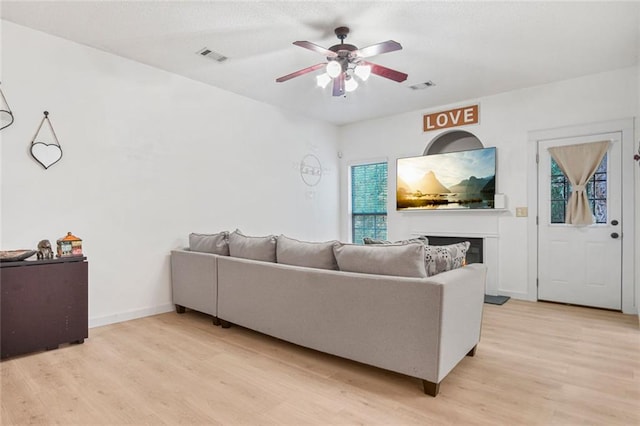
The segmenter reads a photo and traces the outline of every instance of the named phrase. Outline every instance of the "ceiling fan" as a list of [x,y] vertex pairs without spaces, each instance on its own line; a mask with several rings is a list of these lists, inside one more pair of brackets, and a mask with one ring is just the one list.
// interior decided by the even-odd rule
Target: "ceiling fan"
[[276,79],[276,82],[284,82],[293,78],[324,68],[327,72],[316,77],[319,86],[324,87],[333,80],[333,87],[332,92],[333,96],[340,96],[356,89],[358,85],[355,76],[364,82],[371,73],[398,82],[406,81],[408,75],[404,73],[366,61],[365,58],[403,49],[400,44],[392,40],[379,43],[359,49],[354,45],[343,43],[349,32],[349,27],[337,27],[334,32],[341,43],[332,46],[328,49],[307,41],[297,41],[293,44],[324,55],[327,61],[294,72]]

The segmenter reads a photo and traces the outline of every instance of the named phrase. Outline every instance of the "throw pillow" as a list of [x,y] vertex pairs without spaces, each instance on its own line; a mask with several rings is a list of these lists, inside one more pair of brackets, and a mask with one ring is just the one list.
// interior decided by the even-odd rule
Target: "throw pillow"
[[307,242],[301,241],[280,235],[277,241],[276,253],[277,262],[284,264],[314,268],[322,269],[337,270],[338,266],[333,251],[333,245],[336,241],[322,242]]
[[276,262],[276,237],[272,235],[261,237],[246,236],[237,229],[229,235],[229,249],[231,257],[236,257],[269,262]]
[[419,236],[419,237],[393,242],[385,240],[373,239],[369,237],[364,237],[363,240],[364,244],[368,245],[369,244],[406,244],[418,242],[423,243],[425,246],[428,245],[428,238],[423,236]]
[[425,246],[425,260],[427,275],[430,276],[453,269],[462,267],[465,263],[466,255],[470,245],[470,242],[467,241],[443,246]]
[[203,252],[226,256],[229,256],[229,248],[228,241],[229,233],[225,231],[215,234],[207,234],[191,233],[189,236],[189,250],[197,252]]
[[426,277],[425,262],[425,247],[423,243],[365,245],[345,244],[337,242],[333,246],[334,253],[340,270],[351,272],[422,278]]

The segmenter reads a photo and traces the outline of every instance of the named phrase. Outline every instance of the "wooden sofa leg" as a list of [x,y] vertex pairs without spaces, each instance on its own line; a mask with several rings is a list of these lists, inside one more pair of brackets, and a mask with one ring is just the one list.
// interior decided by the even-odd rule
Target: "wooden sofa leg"
[[221,320],[217,317],[214,316],[212,319],[213,325],[216,326],[220,326],[221,324]]
[[182,314],[185,313],[186,310],[184,306],[178,305],[176,303],[175,307],[178,314]]
[[219,319],[220,323],[222,328],[230,328],[231,325],[232,324],[227,321],[222,319]]
[[439,390],[439,383],[435,383],[427,381],[428,380],[423,380],[424,393],[431,396],[435,397],[438,394]]
[[475,356],[477,348],[477,345],[475,345],[466,355],[466,356],[470,356],[471,357]]

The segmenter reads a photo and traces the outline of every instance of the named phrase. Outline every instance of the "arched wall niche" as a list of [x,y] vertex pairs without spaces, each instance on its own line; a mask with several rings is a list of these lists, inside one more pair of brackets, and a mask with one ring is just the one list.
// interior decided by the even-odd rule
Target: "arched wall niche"
[[453,130],[441,134],[437,136],[428,143],[424,151],[423,155],[428,155],[467,150],[478,149],[484,148],[484,146],[478,138],[470,132],[462,130]]

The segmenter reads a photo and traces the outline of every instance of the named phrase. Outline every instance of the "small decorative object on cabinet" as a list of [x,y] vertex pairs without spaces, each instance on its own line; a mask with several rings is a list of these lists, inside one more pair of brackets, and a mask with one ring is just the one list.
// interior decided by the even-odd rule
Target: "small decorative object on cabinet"
[[12,124],[14,120],[13,114],[5,98],[1,88],[0,89],[0,130],[4,129]]
[[82,249],[82,240],[74,235],[69,231],[66,236],[61,238],[57,240],[57,253],[58,257],[83,256]]
[[22,249],[20,250],[12,250],[0,251],[0,262],[8,262],[19,261],[24,260],[32,256],[36,253],[36,250]]
[[[30,151],[33,158],[46,169],[59,161],[62,157],[62,149],[54,130],[48,117],[49,113],[48,111],[44,111],[44,115],[36,132],[31,142],[31,146]],[[48,126],[50,134],[49,136],[40,133],[45,120]],[[37,142],[36,139],[40,139]]]
[[38,244],[37,258],[38,260],[43,259],[53,259],[54,257],[53,252],[50,241],[45,239],[41,240]]
[[1,338],[0,345],[1,359],[38,351],[56,349],[60,344],[75,343],[83,343],[88,336],[88,263],[85,257],[70,257],[66,258],[28,261],[6,262],[0,263],[0,322]]

